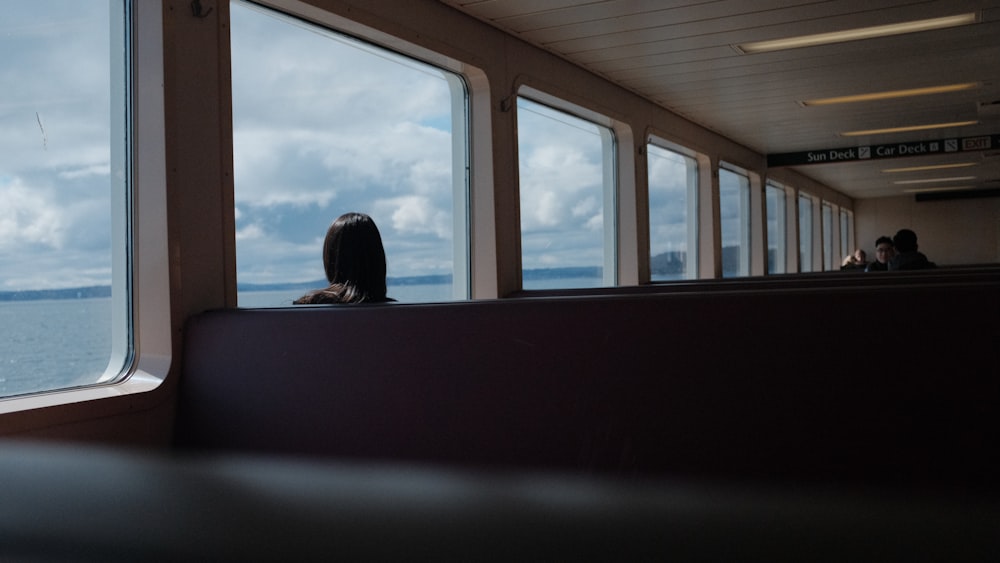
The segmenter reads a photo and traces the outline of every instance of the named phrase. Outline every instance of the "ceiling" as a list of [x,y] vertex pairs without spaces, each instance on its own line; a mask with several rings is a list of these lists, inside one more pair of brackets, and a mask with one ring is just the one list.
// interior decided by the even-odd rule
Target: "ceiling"
[[[900,195],[906,190],[953,187],[979,189],[1000,187],[1000,0],[592,0],[441,0],[454,7],[599,74],[687,118],[766,155],[864,147],[897,149],[900,142],[920,151],[919,142],[991,136],[989,149],[972,151],[973,141],[955,153],[795,166],[798,171],[856,199]],[[969,13],[976,13],[978,22],[953,28],[743,55],[734,46],[745,42],[784,38]],[[800,104],[804,100],[961,83],[978,83],[972,90],[811,107]],[[841,132],[976,120],[979,124],[930,130],[845,137]],[[953,169],[886,173],[884,169],[972,162],[976,164]],[[971,177],[971,179],[938,181],[934,178]],[[928,180],[900,185],[897,181]]]

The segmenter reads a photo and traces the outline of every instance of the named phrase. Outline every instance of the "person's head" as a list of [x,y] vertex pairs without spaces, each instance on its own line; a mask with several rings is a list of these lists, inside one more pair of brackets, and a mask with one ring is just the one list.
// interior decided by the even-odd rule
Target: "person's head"
[[857,248],[853,255],[854,262],[859,264],[863,264],[867,262],[867,255],[863,249]]
[[917,240],[917,236],[914,231],[907,229],[900,229],[893,238],[893,245],[896,251],[901,253],[908,252],[913,252],[918,249]]
[[386,299],[386,261],[384,249],[379,231],[373,220],[366,214],[352,212],[339,216],[328,229],[323,248],[323,261],[327,279],[332,286],[340,286],[343,302],[381,301]]
[[877,261],[883,264],[887,264],[894,254],[894,249],[893,240],[887,236],[881,236],[876,240],[875,247],[875,256]]

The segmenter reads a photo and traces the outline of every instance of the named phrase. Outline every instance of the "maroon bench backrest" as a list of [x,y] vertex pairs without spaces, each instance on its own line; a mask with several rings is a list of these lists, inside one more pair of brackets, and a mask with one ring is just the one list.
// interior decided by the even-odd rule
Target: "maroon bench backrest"
[[384,460],[560,470],[629,476],[669,475],[977,490],[992,489],[1000,467],[993,454],[1000,435],[1000,386],[997,345],[1000,340],[1000,280],[983,282],[786,291],[728,291],[508,300],[419,305],[342,306],[208,312],[191,319],[187,326],[176,438],[178,447],[366,460]]

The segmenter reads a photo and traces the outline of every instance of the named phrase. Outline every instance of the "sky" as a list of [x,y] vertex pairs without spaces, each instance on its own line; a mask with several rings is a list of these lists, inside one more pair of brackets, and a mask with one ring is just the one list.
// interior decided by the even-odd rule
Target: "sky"
[[111,275],[110,236],[110,168],[108,3],[104,2],[50,1],[43,3],[3,3],[4,16],[0,20],[0,124],[0,291],[110,284]]
[[[304,282],[322,279],[322,239],[329,224],[340,214],[354,210],[370,214],[381,229],[390,277],[452,274],[456,242],[466,239],[463,211],[467,204],[454,196],[453,162],[465,153],[452,147],[452,111],[462,103],[442,71],[316,27],[236,2],[231,7],[235,204],[238,283]],[[0,79],[4,92],[0,101],[0,291],[110,284],[111,266],[110,75],[107,2],[50,1],[6,4],[0,27]],[[524,100],[519,104],[521,212],[525,268],[602,265],[604,228],[601,147],[597,126]],[[677,213],[660,213],[663,221],[675,221]]]

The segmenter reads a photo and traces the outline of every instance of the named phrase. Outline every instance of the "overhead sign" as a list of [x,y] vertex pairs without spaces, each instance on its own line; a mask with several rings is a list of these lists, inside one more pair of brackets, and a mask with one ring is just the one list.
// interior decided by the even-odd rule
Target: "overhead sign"
[[771,154],[767,156],[767,167],[793,166],[815,164],[823,164],[941,154],[987,150],[1000,147],[1000,135],[986,135],[982,136],[889,144],[828,149],[800,152]]

